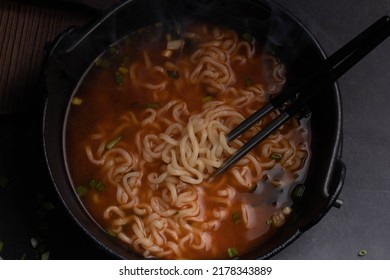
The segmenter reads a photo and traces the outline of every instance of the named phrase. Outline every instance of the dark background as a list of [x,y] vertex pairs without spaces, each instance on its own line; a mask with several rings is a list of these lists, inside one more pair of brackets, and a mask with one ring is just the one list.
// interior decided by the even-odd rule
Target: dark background
[[[46,171],[40,145],[39,102],[41,92],[37,91],[39,72],[43,60],[45,44],[68,26],[83,24],[98,14],[100,9],[110,6],[114,1],[92,0],[55,2],[51,1],[5,1],[0,2],[0,256],[5,259],[40,259],[44,253],[50,252],[50,259],[95,259],[111,257],[102,251],[75,225],[58,200]],[[390,141],[390,37],[340,79],[339,83],[343,104],[343,134],[344,142],[342,159],[347,167],[347,175],[341,197],[344,203],[341,209],[332,209],[320,222],[272,259],[390,259],[390,149],[388,145]],[[293,0],[276,0],[300,20],[321,44],[326,53],[330,54],[382,16],[390,14],[390,0]],[[358,256],[358,252],[364,249],[368,253],[363,257]],[[38,243],[32,246],[31,238]]]

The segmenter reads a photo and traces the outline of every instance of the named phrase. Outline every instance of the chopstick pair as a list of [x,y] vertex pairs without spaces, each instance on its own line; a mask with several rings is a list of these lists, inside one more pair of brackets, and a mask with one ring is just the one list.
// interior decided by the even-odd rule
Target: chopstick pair
[[390,35],[390,16],[384,16],[377,21],[333,54],[329,57],[310,75],[295,85],[285,89],[276,97],[263,107],[251,115],[231,131],[226,137],[228,141],[232,141],[251,127],[264,116],[285,104],[288,100],[292,100],[291,104],[286,107],[272,122],[260,131],[240,148],[215,171],[215,176],[223,172],[239,160],[257,145],[277,129],[307,106],[308,102],[322,91],[324,87],[334,82],[344,74]]

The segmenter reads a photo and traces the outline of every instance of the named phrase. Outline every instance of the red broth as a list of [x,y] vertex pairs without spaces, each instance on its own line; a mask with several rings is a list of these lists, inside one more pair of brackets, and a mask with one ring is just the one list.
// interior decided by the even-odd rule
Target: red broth
[[310,132],[307,120],[292,119],[252,151],[237,164],[220,176],[213,178],[212,173],[232,152],[275,117],[276,113],[269,115],[254,128],[229,144],[223,142],[223,136],[241,120],[268,102],[270,98],[278,94],[285,81],[285,67],[249,35],[221,27],[198,24],[183,25],[171,31],[159,25],[144,29],[123,39],[100,56],[86,73],[69,106],[66,128],[66,156],[68,169],[75,189],[86,209],[100,227],[123,244],[146,258],[185,259],[213,259],[236,258],[261,245],[283,224],[290,214],[292,202],[289,196],[293,187],[304,180],[310,155]]

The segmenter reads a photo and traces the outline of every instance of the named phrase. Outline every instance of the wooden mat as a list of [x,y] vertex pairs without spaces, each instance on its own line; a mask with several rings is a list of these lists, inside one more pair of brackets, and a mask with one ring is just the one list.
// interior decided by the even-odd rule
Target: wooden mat
[[31,105],[36,97],[37,93],[36,88],[43,59],[45,54],[44,47],[46,43],[52,41],[55,36],[70,26],[77,25],[81,25],[90,19],[91,15],[85,12],[66,10],[23,4],[17,1],[4,0],[0,0],[0,114],[13,113],[28,112],[32,110]]

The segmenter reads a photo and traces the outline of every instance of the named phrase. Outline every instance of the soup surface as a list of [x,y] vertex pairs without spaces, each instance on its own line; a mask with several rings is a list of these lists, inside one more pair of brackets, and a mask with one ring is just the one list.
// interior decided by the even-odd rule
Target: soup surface
[[307,120],[292,119],[223,174],[213,178],[214,171],[246,141],[274,118],[278,113],[271,113],[247,132],[228,144],[224,137],[230,130],[280,92],[285,82],[285,67],[249,34],[222,27],[191,23],[167,27],[158,24],[130,35],[111,47],[97,59],[87,72],[69,104],[65,134],[65,146],[68,171],[76,191],[86,209],[102,229],[126,246],[147,258],[184,259],[211,259],[236,258],[265,242],[285,221],[292,211],[291,190],[299,182],[304,180],[309,158],[310,131]]

